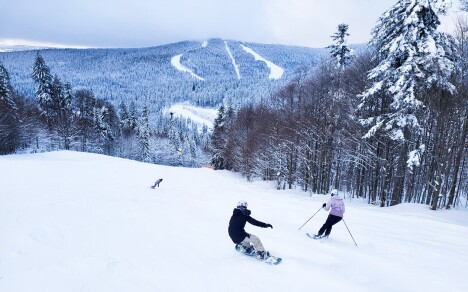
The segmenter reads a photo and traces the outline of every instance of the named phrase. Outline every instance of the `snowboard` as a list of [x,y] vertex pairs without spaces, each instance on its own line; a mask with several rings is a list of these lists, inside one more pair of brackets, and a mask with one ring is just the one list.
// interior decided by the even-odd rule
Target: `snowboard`
[[[256,254],[255,249],[252,249],[252,252],[248,253],[246,251],[244,247],[240,244],[236,244],[235,248],[236,250],[237,251],[245,255],[256,258]],[[276,265],[282,262],[282,258],[276,257],[271,255],[266,259],[260,260],[268,264],[271,264]]]

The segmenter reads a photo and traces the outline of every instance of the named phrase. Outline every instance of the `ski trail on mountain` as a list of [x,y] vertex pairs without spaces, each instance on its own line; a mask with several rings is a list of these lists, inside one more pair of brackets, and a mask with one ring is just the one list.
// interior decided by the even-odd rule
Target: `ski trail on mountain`
[[199,107],[186,103],[177,103],[179,104],[174,104],[165,111],[167,113],[172,113],[178,117],[183,117],[191,120],[191,121],[199,126],[198,130],[201,132],[203,130],[203,126],[207,127],[210,132],[213,127],[214,121],[217,116],[217,110],[209,108],[205,108]]
[[270,70],[269,79],[281,79],[284,72],[284,69],[270,61],[264,58],[257,53],[253,50],[252,49],[241,44],[240,46],[248,53],[254,56],[255,60],[265,62],[268,67]]
[[226,41],[224,41],[225,47],[228,54],[231,60],[233,65],[238,78],[239,79],[241,79],[239,68],[239,67],[234,58],[228,46]]
[[196,74],[190,69],[181,64],[180,60],[183,54],[178,54],[180,55],[176,55],[171,58],[171,64],[178,70],[182,72],[188,73],[192,75],[192,77],[203,81],[205,79],[201,77]]

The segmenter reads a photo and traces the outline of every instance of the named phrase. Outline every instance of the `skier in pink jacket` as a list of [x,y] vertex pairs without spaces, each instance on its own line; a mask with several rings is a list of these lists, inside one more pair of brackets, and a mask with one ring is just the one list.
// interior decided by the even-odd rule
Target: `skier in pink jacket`
[[330,194],[331,196],[328,202],[323,204],[323,208],[327,211],[330,210],[329,216],[326,221],[323,225],[318,232],[318,234],[314,235],[314,238],[320,238],[324,237],[325,238],[329,236],[332,230],[332,226],[341,221],[343,217],[345,210],[345,206],[343,201],[340,197],[337,190],[333,189]]

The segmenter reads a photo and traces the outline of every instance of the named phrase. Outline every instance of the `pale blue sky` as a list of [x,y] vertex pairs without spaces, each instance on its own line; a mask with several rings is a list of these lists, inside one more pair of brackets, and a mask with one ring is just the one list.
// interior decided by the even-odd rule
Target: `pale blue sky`
[[[366,43],[369,39],[371,31],[380,15],[398,0],[237,0],[230,1],[216,0],[0,0],[1,13],[0,22],[0,44],[39,44],[93,47],[145,47],[186,40],[203,40],[214,37],[234,40],[315,47],[323,47],[331,42],[330,36],[334,33],[339,23],[349,23],[349,43]],[[456,13],[453,12],[442,20],[442,30],[451,31]],[[458,8],[458,0],[454,0],[454,9]]]

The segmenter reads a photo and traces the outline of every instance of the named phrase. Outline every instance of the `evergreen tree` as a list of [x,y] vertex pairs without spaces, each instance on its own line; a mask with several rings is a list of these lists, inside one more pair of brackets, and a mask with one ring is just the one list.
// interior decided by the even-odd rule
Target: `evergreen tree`
[[75,117],[72,109],[73,93],[72,86],[68,82],[63,86],[59,78],[56,76],[52,85],[53,90],[55,117],[53,128],[62,142],[64,149],[69,150],[71,146],[72,141],[77,131],[74,123]]
[[76,117],[77,121],[76,122],[78,135],[80,140],[81,145],[79,150],[85,152],[91,150],[90,147],[94,139],[93,134],[95,107],[97,101],[92,92],[88,90],[78,90],[75,94],[75,100],[77,112]]
[[12,90],[9,75],[7,71],[4,67],[2,63],[0,63],[0,154],[5,154],[14,152],[18,146],[20,137],[19,137],[17,108],[15,103],[12,98]]
[[73,91],[72,88],[71,84],[68,82],[65,83],[64,92],[63,101],[60,107],[66,110],[71,110],[72,108]]
[[138,134],[140,146],[141,154],[141,160],[145,162],[151,162],[150,147],[149,143],[150,133],[149,125],[148,110],[146,105],[145,105],[142,111]]
[[99,143],[102,148],[104,153],[110,155],[112,154],[112,150],[116,135],[115,130],[112,124],[116,122],[112,120],[114,119],[115,111],[112,105],[108,103],[101,100],[97,100],[96,105],[94,111],[95,126],[98,134]]
[[[377,138],[376,154],[379,160],[384,161],[381,174],[377,166],[375,177],[385,177],[381,191],[381,207],[388,199],[391,205],[400,203],[404,193],[406,164],[410,152],[408,143],[413,135],[417,135],[422,129],[417,116],[418,110],[422,108],[423,102],[417,98],[422,96],[423,91],[430,88],[434,91],[439,90],[453,95],[455,88],[449,79],[455,66],[453,61],[456,55],[454,38],[436,30],[440,23],[439,15],[446,13],[448,6],[448,0],[400,0],[380,17],[376,26],[373,30],[370,45],[375,47],[377,66],[369,72],[368,78],[371,84],[360,96],[359,114],[363,125],[368,129],[365,138]],[[390,154],[394,151],[394,147],[400,148],[396,163]],[[390,199],[384,195],[392,188]],[[397,165],[394,175],[392,165]],[[396,180],[390,184],[393,174]]]
[[354,52],[347,44],[347,40],[345,39],[349,36],[348,29],[348,24],[339,24],[337,32],[331,36],[335,43],[335,44],[328,46],[331,55],[336,61],[338,66],[342,69],[346,67],[350,63],[353,56],[354,56]]
[[213,132],[211,141],[212,145],[212,158],[211,162],[212,166],[216,169],[225,169],[223,154],[225,146],[226,141],[225,118],[225,112],[224,105],[221,105],[218,111],[218,115],[214,122]]
[[136,103],[132,100],[129,107],[129,115],[127,125],[129,130],[133,131],[137,130],[138,125],[137,120],[138,120],[137,116],[138,116]]
[[50,117],[53,104],[52,79],[49,68],[40,54],[38,52],[35,62],[33,66],[33,72],[31,76],[34,81],[38,83],[38,87],[36,91],[36,98],[39,105],[49,118]]
[[125,138],[129,138],[134,132],[134,128],[136,109],[134,105],[133,105],[132,109],[133,113],[132,114],[132,118],[131,118],[127,108],[127,106],[123,100],[119,105],[120,128],[124,137]]
[[420,126],[415,113],[423,104],[416,96],[423,89],[435,86],[452,93],[456,90],[450,82],[449,78],[454,68],[454,39],[436,30],[440,23],[439,15],[446,13],[448,5],[446,0],[400,0],[381,16],[376,26],[373,30],[370,45],[375,48],[378,65],[370,71],[368,76],[371,86],[360,95],[362,102],[359,106],[363,113],[362,120],[363,125],[370,127],[365,137],[371,137],[378,131],[384,131],[392,140],[402,140],[407,138],[410,128],[418,130]]

